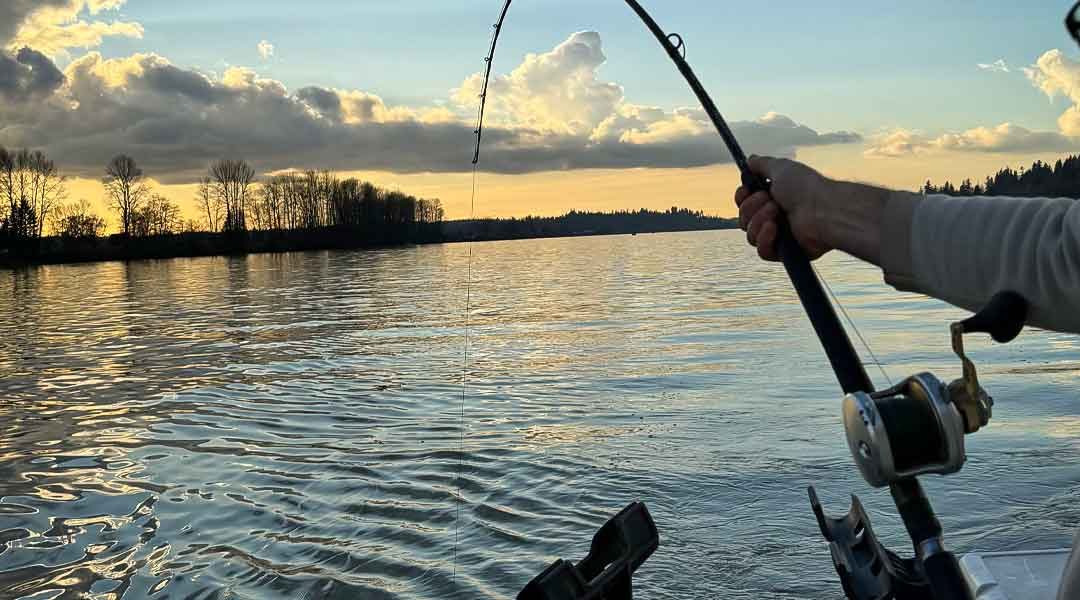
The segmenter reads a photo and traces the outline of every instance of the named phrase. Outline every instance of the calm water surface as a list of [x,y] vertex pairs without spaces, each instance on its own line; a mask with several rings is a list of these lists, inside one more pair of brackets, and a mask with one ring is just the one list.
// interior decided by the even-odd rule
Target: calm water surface
[[[556,557],[581,558],[596,527],[631,500],[646,500],[661,528],[664,543],[637,578],[641,598],[841,598],[805,497],[805,486],[816,483],[833,512],[845,511],[848,492],[861,492],[888,544],[907,547],[887,495],[869,490],[858,478],[842,440],[837,387],[781,269],[754,261],[738,231],[475,244],[473,248],[472,337],[464,412],[464,454],[459,452],[467,246],[449,245],[359,253],[314,253],[44,267],[0,275],[0,598],[362,598],[367,599],[508,598]],[[1013,346],[972,345],[983,379],[997,399],[993,426],[969,440],[970,462],[961,475],[928,483],[954,549],[1034,549],[1066,545],[1080,519],[1080,337],[1029,331]],[[838,256],[820,265],[893,379],[927,368],[952,379],[960,370],[948,347],[947,322],[963,315],[959,310],[885,287],[875,271]]]

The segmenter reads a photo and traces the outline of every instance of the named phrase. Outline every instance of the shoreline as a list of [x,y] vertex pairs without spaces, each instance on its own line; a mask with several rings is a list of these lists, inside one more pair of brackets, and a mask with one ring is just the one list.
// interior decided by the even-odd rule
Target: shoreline
[[12,271],[36,266],[175,259],[179,258],[228,257],[264,254],[331,250],[346,251],[362,251],[425,245],[528,240],[728,230],[737,228],[737,223],[725,222],[691,227],[628,228],[621,230],[535,233],[527,234],[501,233],[462,235],[461,231],[451,234],[442,231],[407,237],[357,240],[357,232],[337,230],[285,231],[265,231],[247,232],[242,238],[222,233],[188,233],[142,238],[122,238],[115,236],[90,240],[63,240],[59,238],[45,238],[39,241],[46,247],[31,255],[21,255],[0,251],[0,269]]

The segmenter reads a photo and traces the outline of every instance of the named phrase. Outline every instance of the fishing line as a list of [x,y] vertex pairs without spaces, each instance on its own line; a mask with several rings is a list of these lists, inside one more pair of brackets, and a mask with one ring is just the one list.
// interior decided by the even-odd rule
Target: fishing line
[[[832,366],[842,389],[846,392],[873,389],[873,385],[822,287],[820,277],[803,250],[795,241],[787,225],[783,223],[778,236],[778,250],[786,270]],[[723,140],[742,176],[743,184],[754,191],[768,190],[769,183],[751,171],[746,155],[712,99],[686,60],[686,45],[680,35],[666,33],[637,0],[624,0],[625,4],[637,15],[660,44],[684,78]],[[475,152],[473,158],[473,208],[476,200],[476,182],[482,141],[484,117],[495,52],[503,25],[513,0],[505,0],[500,16],[494,28],[484,73],[477,117]],[[471,291],[467,289],[466,316],[466,365],[463,373],[460,421],[461,441],[458,481],[460,487],[460,470],[463,466],[464,450],[464,415],[469,337],[468,322]],[[841,304],[841,310],[886,379],[892,381]],[[459,486],[458,510],[455,527],[454,573],[456,577],[462,491]],[[469,285],[471,285],[472,251],[469,247]],[[836,301],[836,296],[825,284],[830,296]]]
[[838,297],[833,291],[827,280],[816,266],[812,263],[812,268],[834,303],[840,310],[845,319],[883,376],[891,388],[894,384],[885,369],[883,363],[879,360],[869,344],[862,334],[852,318]]
[[[466,242],[467,252],[467,270],[464,339],[462,380],[461,385],[461,395],[459,413],[459,458],[456,477],[457,485],[457,498],[455,516],[455,533],[453,549],[453,575],[452,581],[456,583],[459,541],[460,537],[460,515],[464,491],[461,479],[463,468],[465,449],[465,408],[467,393],[467,382],[469,363],[471,295],[473,251],[471,239],[467,238]],[[470,205],[470,223],[475,219],[475,202],[478,186],[478,175],[477,168],[474,164],[472,179],[472,189]]]
[[[465,410],[466,406],[470,341],[471,292],[473,261],[473,240],[466,229],[467,268],[465,314],[464,315],[464,334],[463,365],[461,381],[461,393],[458,418],[459,440],[459,459],[455,478],[457,485],[457,494],[455,514],[453,554],[452,581],[456,585],[460,531],[461,508],[464,496],[464,489],[462,478],[465,450]],[[502,24],[502,20],[494,26],[491,43],[491,50],[484,60],[486,64],[484,85],[481,92],[475,127],[476,143],[473,161],[469,225],[475,225],[475,207],[479,186],[479,170],[478,166],[484,113],[486,105],[487,91],[492,66],[494,50]]]

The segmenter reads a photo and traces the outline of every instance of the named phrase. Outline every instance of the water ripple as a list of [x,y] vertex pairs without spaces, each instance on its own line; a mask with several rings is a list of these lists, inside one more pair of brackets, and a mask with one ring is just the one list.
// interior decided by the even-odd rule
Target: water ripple
[[[804,496],[807,483],[819,483],[825,501],[840,511],[850,490],[861,490],[840,435],[836,386],[781,269],[755,261],[735,232],[498,242],[475,245],[472,333],[463,453],[459,426],[466,247],[450,245],[356,253],[327,252],[40,267],[0,275],[0,598],[506,598],[557,557],[583,557],[595,528],[630,500],[646,500],[661,528],[664,544],[639,575],[640,596],[652,598],[812,599],[842,597]],[[997,399],[994,425],[971,440],[971,464],[954,479],[927,481],[956,548],[1030,549],[1066,544],[1080,518],[1080,476],[1068,465],[1080,458],[1077,341],[1067,336],[1032,331],[1009,347],[974,342],[971,349]],[[949,355],[946,325],[959,310],[885,288],[874,270],[838,256],[820,265],[893,378],[925,368],[956,375],[959,367]],[[886,496],[867,492],[864,499],[887,543],[907,547]]]

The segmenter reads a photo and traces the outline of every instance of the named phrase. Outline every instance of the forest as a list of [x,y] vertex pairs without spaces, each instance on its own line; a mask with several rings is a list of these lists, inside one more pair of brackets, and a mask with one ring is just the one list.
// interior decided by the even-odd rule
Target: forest
[[921,191],[926,194],[942,194],[952,196],[1004,195],[1013,196],[1035,196],[1080,198],[1080,155],[1071,155],[1066,158],[1058,160],[1052,165],[1041,161],[1034,162],[1029,169],[1022,168],[1015,170],[1008,167],[1002,169],[992,176],[988,176],[981,183],[966,179],[956,185],[948,181],[940,185],[934,185],[931,181],[927,181]]
[[195,201],[200,218],[183,218],[180,206],[155,191],[151,180],[132,156],[116,155],[103,168],[104,198],[120,230],[107,236],[107,219],[93,211],[87,198],[68,203],[68,178],[43,152],[27,150],[9,151],[0,146],[0,264],[16,265],[33,262],[62,262],[332,248],[347,248],[440,241],[444,210],[440,200],[419,198],[396,190],[389,190],[352,178],[342,179],[330,172],[312,170],[271,174],[259,180],[254,169],[242,159],[223,159],[211,163],[197,187]]
[[241,159],[222,159],[209,164],[192,198],[199,217],[185,218],[178,204],[155,191],[153,181],[133,157],[121,153],[102,166],[104,199],[118,231],[109,232],[106,217],[95,213],[86,197],[68,202],[68,178],[53,161],[39,151],[0,149],[0,265],[213,255],[252,252],[358,248],[415,243],[698,230],[737,227],[736,222],[674,207],[667,211],[619,211],[611,213],[573,211],[562,216],[471,220],[447,222],[441,200],[420,198],[350,178],[343,179],[327,170],[288,171],[259,177],[253,167]]
[[[105,199],[119,230],[109,234],[105,217],[94,212],[86,198],[68,202],[68,178],[44,153],[25,149],[12,152],[0,146],[0,265],[15,266],[29,263],[172,257],[271,251],[358,248],[401,244],[701,230],[736,228],[738,222],[678,207],[663,212],[644,209],[609,212],[572,211],[562,216],[446,221],[441,200],[420,198],[322,170],[290,171],[259,176],[244,159],[222,159],[209,164],[193,198],[199,218],[183,218],[179,205],[155,191],[151,179],[131,156],[117,155],[102,167]],[[994,195],[1080,197],[1080,154],[1048,163],[1036,160],[1028,169],[1006,167],[978,183],[966,178],[958,184],[925,182],[922,193],[955,196]]]
[[733,229],[738,227],[738,219],[726,219],[683,208],[673,207],[666,211],[652,211],[643,208],[635,211],[595,212],[572,211],[559,217],[534,217],[495,219],[481,219],[447,222],[443,228],[446,241],[514,239],[592,235],[631,234],[642,233],[723,229]]

